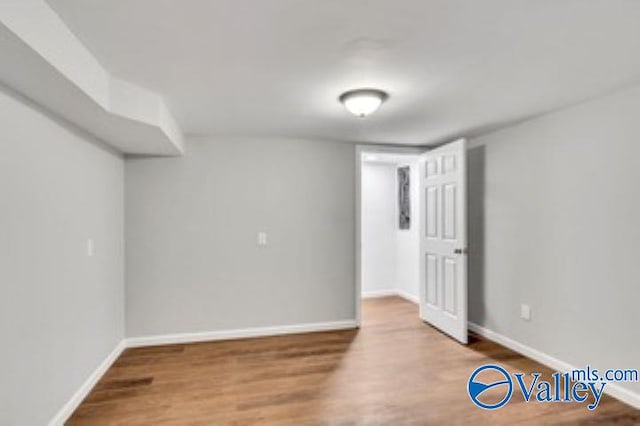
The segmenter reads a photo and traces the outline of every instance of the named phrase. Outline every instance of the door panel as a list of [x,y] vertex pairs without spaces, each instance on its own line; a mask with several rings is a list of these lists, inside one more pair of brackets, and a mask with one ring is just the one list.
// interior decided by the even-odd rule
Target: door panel
[[434,159],[430,159],[432,160],[427,161],[425,167],[425,172],[423,176],[427,178],[434,176],[436,176],[438,172],[437,161]]
[[466,141],[461,140],[445,145],[421,155],[419,163],[420,171],[420,242],[420,315],[423,320],[433,325],[463,343],[467,344],[467,304],[466,213]]
[[456,159],[455,155],[446,155],[442,157],[443,167],[443,174],[447,174],[455,171],[456,169]]
[[426,188],[426,236],[429,238],[438,238],[438,222],[437,218],[438,206],[438,187],[434,186],[430,186]]
[[450,240],[456,240],[456,220],[457,216],[456,205],[456,183],[450,183],[443,185],[443,211],[442,209],[443,217],[443,239]]
[[444,311],[455,317],[457,315],[456,306],[456,285],[457,287],[456,275],[457,263],[455,259],[450,257],[443,257],[443,274],[444,296]]
[[438,260],[436,255],[427,253],[426,256],[426,284],[425,282],[426,288],[427,303],[433,306],[438,306],[438,289],[437,291],[438,282],[437,278],[438,272],[437,268]]

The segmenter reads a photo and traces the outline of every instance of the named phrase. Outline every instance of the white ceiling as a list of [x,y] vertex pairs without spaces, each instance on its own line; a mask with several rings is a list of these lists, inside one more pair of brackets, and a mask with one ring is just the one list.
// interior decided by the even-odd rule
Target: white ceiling
[[[469,136],[640,82],[640,0],[166,0],[49,0],[50,5],[111,74],[162,95],[185,133],[199,135],[251,135],[304,137],[354,141],[418,144],[441,142],[459,136]],[[336,99],[342,91],[367,85],[388,91],[391,97],[379,111],[365,119],[357,119],[345,111]]]

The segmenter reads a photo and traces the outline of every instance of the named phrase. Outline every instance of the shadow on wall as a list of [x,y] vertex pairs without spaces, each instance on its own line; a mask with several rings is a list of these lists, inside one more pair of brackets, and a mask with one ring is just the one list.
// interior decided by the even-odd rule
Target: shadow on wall
[[485,157],[486,151],[485,146],[478,146],[469,149],[467,153],[468,223],[468,243],[469,247],[468,270],[468,302],[469,310],[468,315],[469,321],[481,325],[485,325],[485,292],[484,279],[485,275],[484,266],[484,256],[485,190]]

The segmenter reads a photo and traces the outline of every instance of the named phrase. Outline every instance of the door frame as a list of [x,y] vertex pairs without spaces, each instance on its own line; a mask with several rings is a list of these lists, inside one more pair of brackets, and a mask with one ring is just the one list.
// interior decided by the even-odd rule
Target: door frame
[[357,327],[361,327],[361,292],[362,288],[361,265],[362,231],[362,216],[361,202],[362,192],[361,182],[362,176],[361,171],[361,167],[363,155],[370,154],[390,154],[417,155],[426,152],[434,147],[397,145],[381,145],[359,144],[355,146],[355,190],[356,206],[355,251],[356,269],[355,273],[354,298],[354,308]]

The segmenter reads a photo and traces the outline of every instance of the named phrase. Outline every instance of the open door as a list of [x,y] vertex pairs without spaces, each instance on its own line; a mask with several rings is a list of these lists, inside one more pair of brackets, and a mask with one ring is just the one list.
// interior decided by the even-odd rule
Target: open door
[[467,344],[467,250],[466,217],[467,213],[466,198],[466,140],[458,140],[423,154],[419,157],[419,193],[420,219],[419,223],[420,241],[420,315],[421,319],[446,333],[462,343]]

